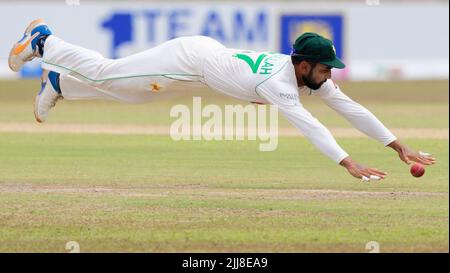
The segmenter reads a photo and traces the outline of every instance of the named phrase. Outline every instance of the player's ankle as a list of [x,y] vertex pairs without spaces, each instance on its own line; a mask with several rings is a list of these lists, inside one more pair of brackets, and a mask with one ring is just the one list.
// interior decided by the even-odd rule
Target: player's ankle
[[49,79],[51,84],[53,88],[56,92],[61,94],[60,81],[60,74],[56,72],[52,71],[50,71],[48,75],[48,79]]
[[44,53],[44,47],[46,39],[51,35],[43,35],[39,37],[36,43],[37,50],[40,57],[43,57]]
[[31,34],[33,37],[36,36],[31,42],[32,49],[36,52],[39,57],[42,57],[44,53],[44,48],[45,40],[46,40],[48,36],[52,35],[52,32],[47,25],[40,25],[42,26],[38,26],[32,30]]

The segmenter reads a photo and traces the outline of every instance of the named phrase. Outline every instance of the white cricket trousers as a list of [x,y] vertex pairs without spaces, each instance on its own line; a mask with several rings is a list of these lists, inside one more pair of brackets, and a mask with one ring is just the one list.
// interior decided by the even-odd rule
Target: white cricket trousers
[[52,35],[45,40],[42,68],[60,73],[60,85],[63,97],[68,100],[89,99],[108,99],[131,103],[141,103],[153,100],[157,96],[168,91],[182,88],[187,91],[193,87],[205,84],[203,73],[204,60],[210,58],[219,51],[225,48],[223,45],[211,38],[203,36],[194,36],[177,38],[166,42],[145,51],[123,58],[114,60],[103,57],[100,53],[68,43]]

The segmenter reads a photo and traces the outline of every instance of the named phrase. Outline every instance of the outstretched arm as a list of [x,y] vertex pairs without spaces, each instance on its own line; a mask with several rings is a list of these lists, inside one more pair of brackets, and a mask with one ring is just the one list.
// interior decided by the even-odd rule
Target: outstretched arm
[[385,146],[389,146],[397,152],[401,160],[408,164],[412,161],[418,162],[427,165],[435,164],[435,159],[428,154],[414,151],[403,144],[367,109],[351,99],[341,91],[339,87],[330,80],[329,79],[317,93],[325,102],[329,106],[344,117],[356,128],[370,137],[379,141]]
[[368,109],[354,101],[342,92],[339,87],[329,80],[317,91],[317,93],[329,107],[333,109],[340,114],[351,123],[354,127],[368,136],[380,142],[385,146],[391,143],[397,139]]
[[364,177],[369,178],[373,175],[383,179],[386,175],[386,173],[375,168],[370,168],[356,162],[339,146],[334,138],[326,127],[324,126],[316,119],[301,105],[289,106],[282,105],[278,108],[286,117],[314,146],[331,159],[338,163],[342,166],[346,168],[349,173],[353,176],[360,179]]
[[279,73],[258,85],[255,89],[255,92],[269,103],[277,106],[281,113],[319,150],[324,154],[337,163],[346,168],[349,173],[353,176],[360,179],[364,177],[369,178],[372,174],[380,178],[384,178],[386,173],[376,169],[367,167],[356,162],[340,147],[328,129],[323,125],[307,111],[299,101],[297,83],[292,80],[292,75],[293,71],[288,71],[285,73]]

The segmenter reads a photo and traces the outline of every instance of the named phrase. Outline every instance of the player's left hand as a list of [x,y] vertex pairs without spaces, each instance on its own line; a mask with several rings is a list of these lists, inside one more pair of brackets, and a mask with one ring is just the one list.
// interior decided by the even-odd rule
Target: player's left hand
[[431,158],[431,154],[423,152],[417,152],[405,146],[398,151],[398,152],[400,159],[403,161],[407,164],[411,164],[412,162],[416,162],[420,163],[424,165],[431,165],[436,163],[436,159],[432,157]]
[[397,151],[400,158],[403,161],[407,164],[411,164],[412,162],[416,162],[420,163],[424,165],[431,165],[436,163],[436,159],[431,156],[431,154],[423,152],[417,152],[411,149],[397,140],[394,141],[387,145],[396,151]]

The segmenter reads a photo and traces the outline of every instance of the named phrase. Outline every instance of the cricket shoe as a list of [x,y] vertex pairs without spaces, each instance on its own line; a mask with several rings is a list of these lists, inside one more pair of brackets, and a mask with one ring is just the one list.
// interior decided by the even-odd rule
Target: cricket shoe
[[49,112],[51,108],[53,108],[58,100],[63,98],[59,85],[59,74],[55,72],[44,70],[42,75],[41,82],[41,89],[35,99],[34,108],[34,114],[37,122],[41,123],[46,121]]
[[52,33],[43,19],[37,19],[32,21],[26,29],[21,39],[13,45],[9,55],[8,62],[10,69],[15,72],[18,72],[26,62],[30,61],[36,57],[42,57],[43,51],[43,43],[45,42],[45,38],[52,34]]

